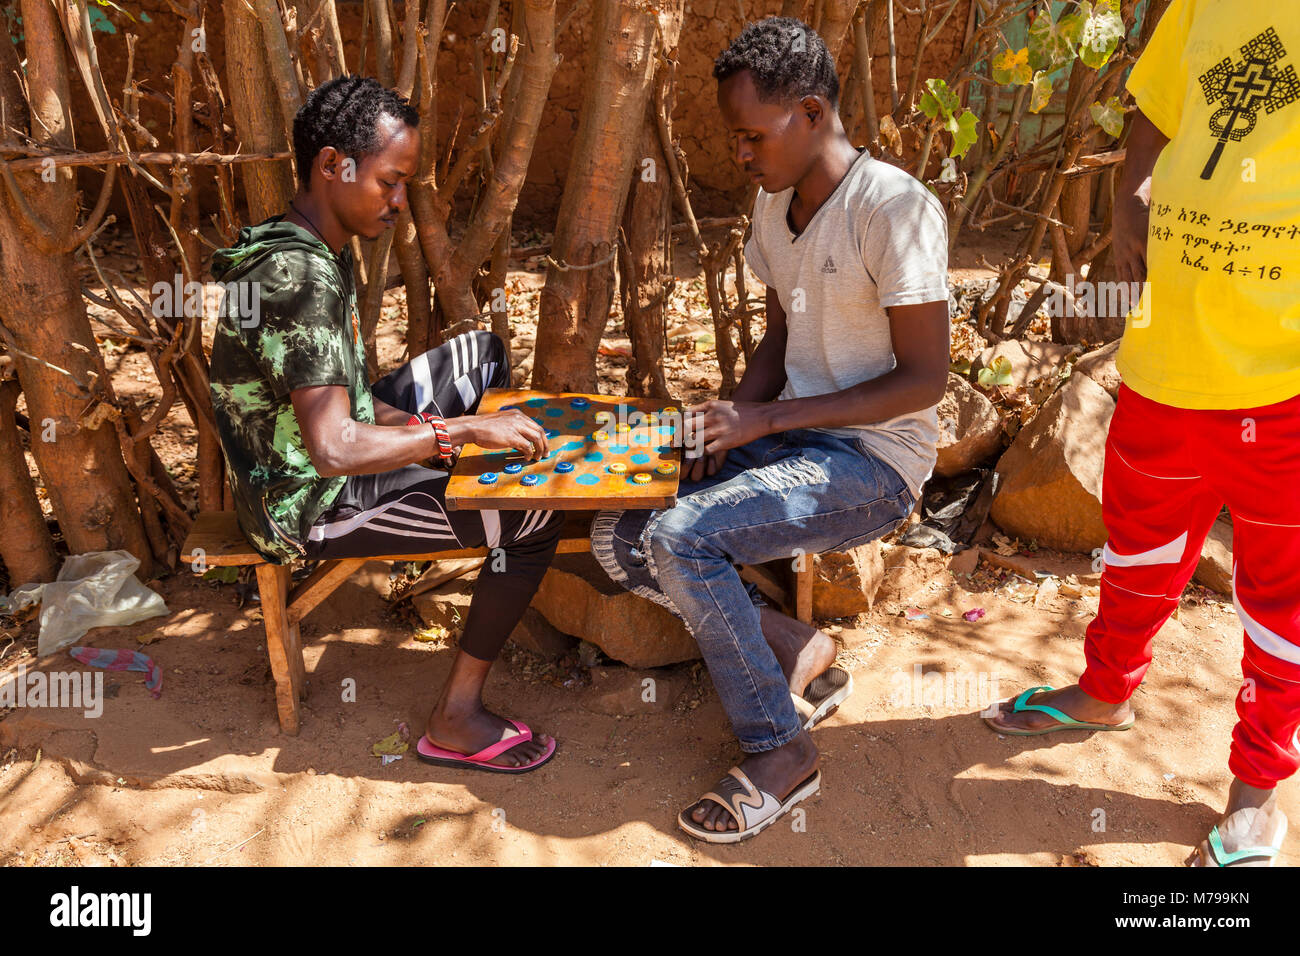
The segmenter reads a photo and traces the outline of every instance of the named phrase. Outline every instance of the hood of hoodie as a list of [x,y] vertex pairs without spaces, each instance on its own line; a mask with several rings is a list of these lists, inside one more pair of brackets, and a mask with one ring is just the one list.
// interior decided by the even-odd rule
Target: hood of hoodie
[[234,246],[214,252],[209,268],[215,281],[228,282],[239,280],[253,271],[270,255],[290,249],[299,249],[318,256],[337,269],[346,264],[349,254],[349,247],[345,246],[341,257],[336,257],[323,242],[298,226],[284,221],[282,216],[276,216],[256,225],[243,227]]

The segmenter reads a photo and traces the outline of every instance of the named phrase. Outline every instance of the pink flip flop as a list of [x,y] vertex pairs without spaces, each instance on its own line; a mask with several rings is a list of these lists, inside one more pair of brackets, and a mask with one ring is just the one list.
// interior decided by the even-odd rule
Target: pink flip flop
[[492,759],[519,744],[531,740],[533,736],[531,729],[520,721],[509,719],[519,734],[497,742],[472,755],[467,755],[438,747],[430,742],[426,736],[422,736],[415,747],[419,760],[435,765],[476,769],[490,772],[514,774],[529,772],[548,762],[556,753],[557,743],[553,737],[544,753],[531,763],[516,767],[503,766],[490,763]]

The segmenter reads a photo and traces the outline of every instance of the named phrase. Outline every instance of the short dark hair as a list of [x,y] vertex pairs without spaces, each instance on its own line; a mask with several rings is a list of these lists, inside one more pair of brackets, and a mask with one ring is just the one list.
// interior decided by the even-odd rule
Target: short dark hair
[[326,82],[312,91],[294,117],[293,136],[299,180],[303,187],[310,188],[311,166],[322,148],[332,146],[343,155],[359,160],[379,149],[377,126],[380,115],[389,115],[402,121],[408,126],[418,128],[419,114],[404,97],[372,78],[348,74]]
[[839,82],[834,61],[823,39],[810,27],[799,19],[787,17],[771,17],[747,25],[738,37],[715,59],[713,75],[720,82],[741,71],[749,70],[762,102],[789,102],[811,94],[822,95],[834,108],[838,108]]

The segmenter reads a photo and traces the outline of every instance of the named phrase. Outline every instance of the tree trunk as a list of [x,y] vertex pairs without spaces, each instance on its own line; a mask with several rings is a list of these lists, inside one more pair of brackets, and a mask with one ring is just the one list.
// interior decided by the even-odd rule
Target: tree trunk
[[[527,171],[558,58],[555,52],[555,0],[524,0],[521,7],[524,26],[506,88],[508,102],[492,131],[502,145],[486,182],[481,187],[473,214],[461,238],[453,244],[448,231],[453,196],[458,183],[453,175],[447,183],[438,184],[434,160],[439,154],[436,142],[436,70],[431,68],[420,97],[422,143],[421,169],[426,171],[411,182],[409,189],[411,212],[424,258],[435,284],[436,301],[430,322],[431,335],[474,319],[481,311],[474,293],[474,279],[512,217]],[[431,0],[424,24],[428,31],[427,60],[436,59],[444,2]],[[413,355],[421,345],[408,338]]]
[[[243,0],[223,0],[226,34],[226,70],[231,109],[243,151],[284,151],[290,148],[280,104],[267,62],[267,49],[257,17]],[[250,219],[254,224],[284,212],[296,191],[290,162],[240,163]]]
[[[670,397],[663,367],[666,344],[666,318],[668,298],[674,286],[671,228],[672,183],[668,163],[662,147],[654,98],[648,98],[639,145],[640,167],[634,167],[623,219],[619,261],[620,295],[625,327],[631,343],[632,354],[627,375],[627,394],[659,398]],[[660,31],[667,54],[677,47],[684,13],[684,0],[671,0],[660,8]],[[670,115],[675,103],[674,72],[660,62],[653,83],[662,85],[662,106]]]
[[545,286],[541,293],[533,379],[534,388],[593,392],[596,388],[596,355],[612,302],[617,231],[627,197],[627,186],[637,155],[654,66],[655,17],[633,4],[611,0],[597,0],[592,34],[596,49],[580,117],[574,153],[567,173]]
[[[105,418],[83,422],[81,417],[105,395],[97,379],[106,373],[87,319],[72,249],[44,252],[38,236],[62,238],[75,231],[79,206],[72,169],[54,170],[52,183],[38,173],[15,173],[16,196],[7,187],[0,192],[0,314],[27,402],[32,433],[32,450],[68,547],[73,552],[125,549],[140,559],[142,574],[151,574],[154,558],[143,528],[117,435]],[[38,0],[23,3],[27,84],[33,140],[57,150],[74,147],[64,38],[51,6]],[[0,110],[7,117],[27,114],[27,108],[8,102],[10,86],[0,86]]]
[[59,564],[53,541],[41,509],[25,459],[13,409],[21,389],[16,380],[0,381],[0,495],[5,503],[5,532],[0,537],[0,556],[8,571],[11,588],[22,584],[50,582],[56,578]]

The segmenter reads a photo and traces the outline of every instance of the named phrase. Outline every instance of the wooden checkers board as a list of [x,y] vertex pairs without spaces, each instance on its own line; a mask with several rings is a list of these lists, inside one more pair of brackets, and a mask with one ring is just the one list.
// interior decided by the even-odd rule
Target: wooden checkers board
[[[555,393],[516,389],[487,389],[476,412],[483,414],[516,407],[547,430],[548,453],[541,461],[529,461],[516,450],[489,450],[472,443],[464,445],[446,488],[446,505],[451,510],[504,509],[594,510],[603,508],[658,509],[675,506],[683,453],[677,435],[681,428],[681,409],[659,400],[577,393]],[[486,473],[496,477],[487,484],[481,479]]]

